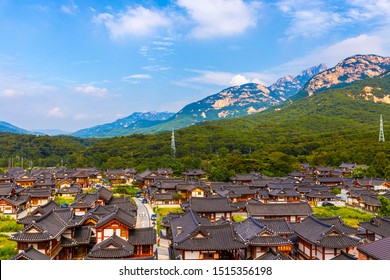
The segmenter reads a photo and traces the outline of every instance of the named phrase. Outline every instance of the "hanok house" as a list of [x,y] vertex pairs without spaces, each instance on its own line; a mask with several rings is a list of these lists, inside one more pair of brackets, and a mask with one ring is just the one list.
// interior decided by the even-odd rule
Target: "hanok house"
[[360,246],[357,248],[358,252],[358,258],[361,260],[390,260],[390,237],[388,237]]
[[334,187],[343,185],[343,179],[339,177],[317,177],[314,179],[314,183],[318,185],[322,185],[330,187]]
[[29,195],[29,201],[30,207],[34,207],[41,206],[46,204],[50,201],[52,192],[51,188],[41,188],[43,189],[37,188],[39,189],[33,188],[27,188],[25,191],[25,193]]
[[269,203],[291,203],[300,202],[301,194],[296,191],[293,189],[287,188],[289,189],[275,189],[269,192]]
[[117,185],[126,184],[126,178],[125,171],[121,169],[110,169],[106,171],[105,178],[111,183],[109,184],[113,186]]
[[62,197],[69,197],[73,198],[77,196],[76,195],[84,193],[81,186],[77,184],[74,184],[69,186],[67,185],[63,186],[59,188],[58,189],[56,193],[57,196]]
[[27,195],[22,195],[16,194],[11,196],[5,197],[0,197],[0,213],[13,216],[17,216],[21,212],[29,208],[29,196]]
[[337,197],[326,188],[322,189],[311,189],[310,192],[306,193],[305,196],[310,205],[315,206],[319,206],[324,202],[326,201],[331,202],[335,202]]
[[15,182],[24,188],[31,187],[33,187],[37,178],[27,173],[24,174],[15,179]]
[[188,170],[182,173],[183,176],[185,181],[199,180],[203,179],[206,172],[200,169],[195,169],[193,170]]
[[343,250],[347,253],[353,250],[362,243],[356,238],[351,237],[340,230],[337,226],[326,223],[310,215],[299,223],[291,225],[297,236],[297,242],[298,244],[296,253],[298,259],[311,260],[311,259],[328,260],[338,255]]
[[191,209],[201,215],[209,217],[212,222],[213,222],[223,217],[228,220],[232,221],[232,216],[233,212],[237,212],[239,209],[231,204],[229,198],[223,197],[191,197],[188,202],[185,202],[181,204],[183,211],[188,211],[186,210]]
[[95,226],[96,230],[96,242],[98,243],[110,237],[115,233],[119,237],[128,240],[129,236],[129,230],[133,230],[136,226],[136,215],[133,211],[129,213],[124,211],[118,207],[115,207],[113,211],[100,218],[98,222]]
[[229,186],[225,187],[224,185],[221,189],[218,189],[214,191],[219,195],[223,197],[228,197],[230,200],[232,202],[247,201],[258,197],[258,193],[256,189],[253,189],[246,185],[239,185],[235,186],[231,185],[233,186]]
[[245,251],[245,259],[251,258],[255,259],[266,253],[271,249],[277,252],[282,252],[287,255],[289,255],[293,247],[293,243],[288,239],[280,236],[267,227],[258,220],[253,219],[253,217],[249,217],[244,221],[240,223],[233,223],[236,232],[244,242],[248,244],[248,246]]
[[75,181],[75,183],[81,185],[83,189],[88,189],[89,187],[89,177],[87,172],[83,171],[77,171],[69,175],[69,178]]
[[286,255],[282,252],[276,252],[271,248],[270,247],[269,251],[254,260],[273,260],[271,261],[280,260],[293,260],[290,256]]
[[198,182],[184,182],[182,183],[180,182],[176,184],[176,187],[177,193],[181,195],[183,201],[187,200],[191,197],[206,197],[209,192],[209,187],[205,185]]
[[329,167],[314,167],[313,172],[313,174],[319,177],[331,177],[331,174],[333,170],[333,168]]
[[31,246],[24,250],[23,250],[19,253],[10,259],[13,260],[50,260],[50,257],[43,253],[33,248],[33,246]]
[[157,240],[156,229],[152,228],[139,228],[129,231],[129,235],[128,242],[134,246],[134,251],[133,258],[142,259],[155,259],[156,250],[155,245]]
[[68,206],[74,210],[75,215],[80,216],[84,215],[88,210],[93,208],[99,204],[99,195],[95,193],[94,194],[86,193],[82,193],[84,194],[76,195],[75,199],[73,203]]
[[35,182],[33,187],[36,188],[47,188],[51,189],[55,187],[55,183],[49,178],[38,178]]
[[139,187],[142,188],[147,188],[151,185],[150,184],[159,179],[162,179],[162,176],[156,171],[147,170],[143,172],[138,174],[137,173],[136,179],[139,183]]
[[361,206],[362,207],[366,210],[370,211],[375,213],[376,212],[380,211],[381,207],[381,204],[377,196],[375,195],[360,195],[358,198],[359,201]]
[[53,210],[53,209],[60,208],[60,206],[55,202],[51,200],[52,201],[47,202],[45,205],[39,206],[33,210],[30,214],[22,218],[17,219],[17,223],[25,225],[25,226],[29,224],[34,220],[36,220],[40,218],[42,216]]
[[29,225],[25,226],[22,230],[12,235],[10,239],[17,242],[18,253],[19,253],[31,246],[42,253],[47,255],[52,259],[66,259],[70,256],[68,254],[60,255],[62,250],[61,241],[62,236],[73,237],[74,233],[74,223],[72,222],[73,212],[68,208],[63,209],[54,209],[37,219],[32,221]]
[[238,235],[231,224],[227,222],[219,224],[214,224],[209,221],[201,220],[197,216],[193,211],[189,210],[188,212],[178,217],[176,217],[170,221],[170,227],[172,234],[172,247],[174,255],[178,258],[185,260],[196,260],[225,259],[232,260],[239,259],[239,250],[245,249],[246,245]]
[[298,222],[307,217],[313,213],[311,206],[307,202],[289,203],[269,203],[265,204],[256,202],[252,200],[248,202],[246,208],[249,216],[253,216],[256,219],[266,219],[285,218],[289,222]]
[[369,241],[379,240],[383,238],[390,237],[390,217],[382,217],[376,216],[367,222],[360,222],[358,225],[366,230],[366,239],[371,240]]
[[229,179],[234,183],[232,184],[248,184],[252,182],[253,180],[260,179],[261,177],[261,175],[257,173],[251,173],[247,174],[237,174]]

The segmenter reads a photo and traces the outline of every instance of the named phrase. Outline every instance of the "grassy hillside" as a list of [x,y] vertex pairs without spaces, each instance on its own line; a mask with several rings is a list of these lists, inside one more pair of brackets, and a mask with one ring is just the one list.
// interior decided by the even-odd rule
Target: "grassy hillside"
[[[201,168],[207,171],[210,179],[221,180],[228,180],[233,173],[256,171],[272,176],[282,176],[297,168],[298,162],[308,162],[315,165],[324,165],[337,166],[343,162],[352,162],[374,166],[369,171],[371,176],[390,177],[390,141],[378,143],[379,127],[379,115],[383,114],[385,137],[390,138],[390,104],[364,100],[367,96],[362,94],[367,86],[374,88],[371,93],[380,98],[390,93],[390,76],[380,79],[367,79],[342,89],[328,90],[280,108],[272,109],[249,117],[202,123],[175,132],[176,144],[176,159],[171,154],[171,133],[144,135],[135,135],[99,140],[82,140],[75,138],[34,137],[28,136],[23,140],[14,135],[11,147],[30,147],[24,152],[36,155],[48,162],[54,158],[57,163],[59,154],[69,166],[93,166],[103,169],[133,167],[141,171],[147,168],[170,167],[178,174],[186,169]],[[0,137],[1,149],[6,149],[10,155],[9,145]],[[7,166],[8,162],[5,157],[2,162],[2,166]],[[14,153],[21,150],[13,149]],[[37,141],[41,145],[34,145]]]

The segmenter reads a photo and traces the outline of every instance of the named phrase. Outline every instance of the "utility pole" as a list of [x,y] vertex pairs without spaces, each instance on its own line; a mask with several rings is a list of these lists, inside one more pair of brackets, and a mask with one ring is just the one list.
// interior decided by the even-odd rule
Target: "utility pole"
[[384,131],[383,127],[383,123],[382,114],[380,116],[380,128],[379,137],[379,141],[385,142]]

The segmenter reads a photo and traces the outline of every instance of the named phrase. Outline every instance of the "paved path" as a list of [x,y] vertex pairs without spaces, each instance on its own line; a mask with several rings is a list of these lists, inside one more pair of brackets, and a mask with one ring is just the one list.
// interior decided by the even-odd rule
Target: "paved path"
[[[150,218],[153,213],[153,211],[151,205],[147,203],[142,203],[142,201],[138,198],[134,198],[134,200],[138,208],[137,213],[137,221],[136,228],[141,228],[148,227],[152,226],[151,220]],[[160,244],[157,248],[158,254],[158,259],[161,260],[168,260],[169,258],[168,251],[169,241],[165,239],[160,239]]]

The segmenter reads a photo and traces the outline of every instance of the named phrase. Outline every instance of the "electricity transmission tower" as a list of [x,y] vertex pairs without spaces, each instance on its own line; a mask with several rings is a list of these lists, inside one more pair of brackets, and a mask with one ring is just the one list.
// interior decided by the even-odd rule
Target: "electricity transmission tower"
[[175,142],[174,129],[172,129],[171,144],[171,146],[173,157],[176,157],[176,147]]
[[384,131],[383,127],[383,123],[382,114],[380,116],[380,128],[379,137],[379,141],[385,142]]

